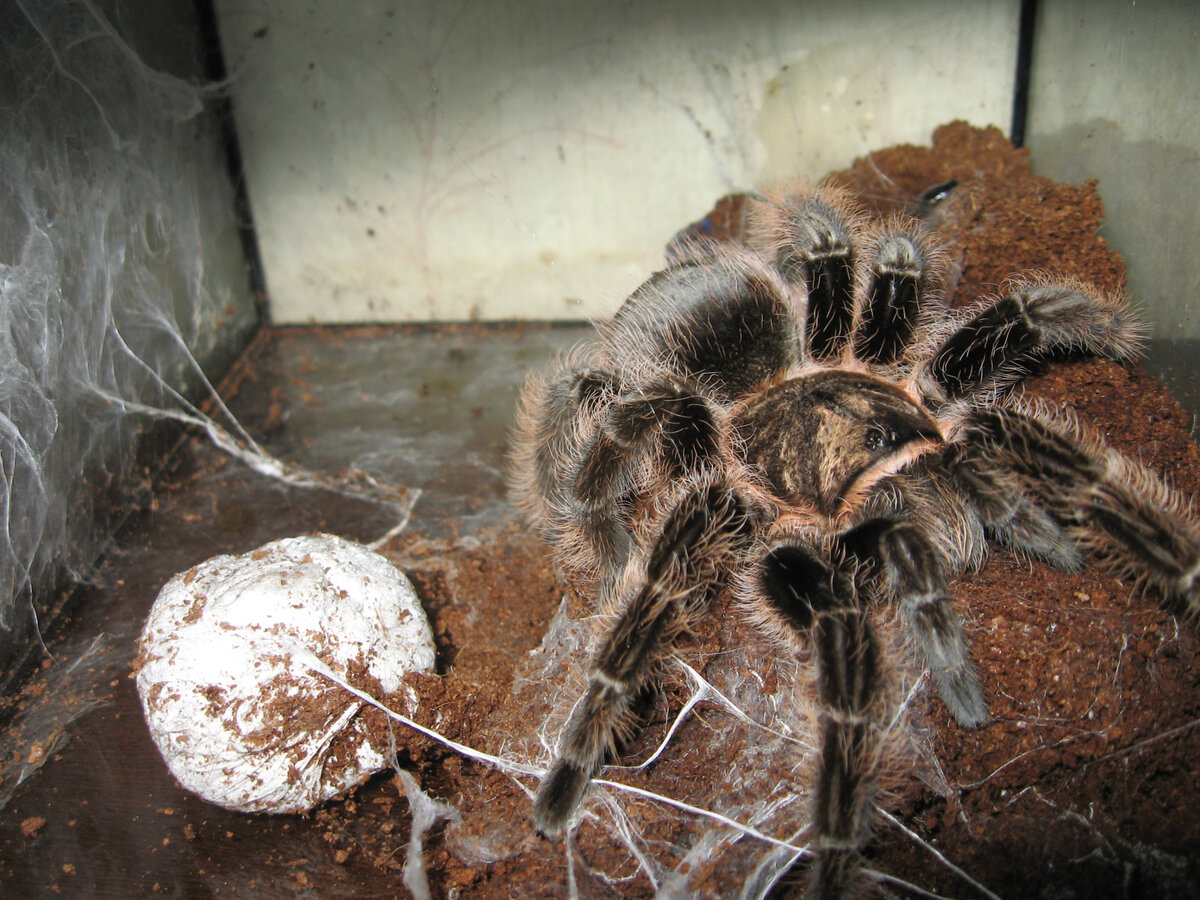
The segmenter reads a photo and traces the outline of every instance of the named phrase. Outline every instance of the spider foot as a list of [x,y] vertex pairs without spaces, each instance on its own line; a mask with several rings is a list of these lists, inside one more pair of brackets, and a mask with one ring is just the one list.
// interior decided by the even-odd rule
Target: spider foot
[[968,728],[979,728],[989,721],[989,714],[980,679],[963,640],[961,622],[949,605],[948,598],[939,598],[934,602],[927,603],[909,613],[909,627],[921,648],[936,690],[957,723]]
[[591,772],[570,760],[559,758],[545,778],[537,795],[532,815],[534,824],[539,833],[547,837],[556,836],[565,830],[576,810],[580,807],[591,777]]
[[806,900],[840,900],[865,894],[865,877],[862,871],[862,856],[857,850],[841,848],[818,849],[815,860],[809,872],[805,893]]
[[1156,588],[1167,608],[1193,623],[1200,619],[1200,529],[1195,521],[1180,514],[1181,502],[1148,472],[1120,457],[1117,477],[1091,487],[1081,508],[1085,522],[1078,528],[1080,541],[1121,575]]

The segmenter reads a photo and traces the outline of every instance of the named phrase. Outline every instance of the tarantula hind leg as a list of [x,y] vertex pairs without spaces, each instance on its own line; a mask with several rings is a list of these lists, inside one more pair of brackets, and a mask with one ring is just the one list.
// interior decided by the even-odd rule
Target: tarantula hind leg
[[559,746],[557,757],[539,790],[533,812],[534,825],[543,835],[554,835],[566,828],[577,810],[596,771],[634,727],[635,701],[658,673],[663,659],[724,585],[751,536],[753,511],[722,479],[700,479],[685,488],[683,496],[666,519],[659,536],[644,562],[632,560],[626,580],[628,598],[594,655],[587,691],[571,714]]
[[590,544],[598,560],[605,596],[620,575],[630,551],[630,539],[622,520],[623,509],[648,461],[658,456],[672,478],[683,478],[705,468],[719,452],[719,432],[713,408],[703,397],[698,386],[685,379],[662,378],[617,396],[607,407],[589,443],[579,450],[583,459],[571,477],[571,493],[583,536]]
[[1002,298],[984,304],[943,341],[928,364],[927,392],[931,400],[981,397],[1008,389],[1029,371],[1035,362],[1051,353],[1076,351],[1122,360],[1136,354],[1144,328],[1123,297],[1106,296],[1079,282],[1059,284],[1035,281],[1020,284]]
[[759,575],[762,592],[779,615],[796,631],[809,634],[817,667],[818,696],[820,703],[821,755],[814,798],[813,821],[816,860],[809,876],[807,892],[811,898],[836,898],[850,895],[861,875],[858,856],[869,835],[878,766],[879,732],[871,710],[880,692],[879,647],[866,611],[860,604],[854,579],[847,567],[829,563],[810,548],[796,541],[785,541],[772,548],[764,558]]

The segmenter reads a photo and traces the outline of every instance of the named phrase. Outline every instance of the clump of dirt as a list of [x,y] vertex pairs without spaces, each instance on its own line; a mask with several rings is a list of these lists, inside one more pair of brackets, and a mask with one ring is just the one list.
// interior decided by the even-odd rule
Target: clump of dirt
[[[871,870],[946,896],[976,896],[976,889],[938,858],[939,854],[1002,897],[1185,897],[1200,892],[1200,643],[1192,627],[1171,617],[1133,587],[1094,568],[1068,575],[997,551],[980,571],[961,579],[955,588],[990,704],[992,722],[975,732],[958,728],[928,689],[918,697],[911,727],[923,733],[933,755],[898,796],[895,814],[920,840],[882,823],[866,863]],[[1108,292],[1124,289],[1124,264],[1098,233],[1105,212],[1095,184],[1059,185],[1032,173],[1026,151],[1015,150],[998,130],[953,123],[936,130],[932,147],[904,146],[880,151],[831,177],[881,213],[906,208],[929,186],[954,179],[960,184],[934,223],[954,263],[956,306],[999,290],[1013,273],[1034,270],[1090,282]],[[567,589],[572,617],[583,618],[588,603],[558,577],[546,552],[524,527],[512,526],[481,541],[426,543],[416,534],[400,537],[384,550],[411,575],[432,612],[443,669],[439,675],[415,677],[424,723],[456,740],[499,755],[516,746],[531,747],[540,722],[515,677],[543,637]],[[624,845],[598,829],[582,829],[573,851],[534,835],[527,821],[535,778],[515,778],[415,734],[397,732],[401,762],[415,773],[424,791],[461,809],[464,823],[425,835],[426,861],[435,892],[483,897],[566,895],[569,855],[577,869],[608,873],[610,882],[588,881],[590,896],[652,896],[654,889]],[[1155,471],[1189,495],[1200,496],[1200,455],[1188,432],[1188,417],[1138,365],[1082,359],[1054,362],[1024,384],[1029,393],[1071,407],[1112,445]],[[382,867],[399,868],[403,854],[394,821],[405,821],[402,800],[330,807],[321,813],[332,845]],[[672,787],[698,794],[725,762],[681,751],[672,757]],[[634,819],[654,840],[673,841],[680,813],[665,814],[649,803],[639,805]],[[705,227],[718,236],[737,236],[741,202],[727,197]],[[698,655],[726,652],[747,634],[715,626],[698,640]],[[708,896],[726,896],[736,887],[714,870],[693,881]],[[803,870],[775,889],[778,896],[800,895]],[[683,699],[670,692],[655,708],[676,708]]]

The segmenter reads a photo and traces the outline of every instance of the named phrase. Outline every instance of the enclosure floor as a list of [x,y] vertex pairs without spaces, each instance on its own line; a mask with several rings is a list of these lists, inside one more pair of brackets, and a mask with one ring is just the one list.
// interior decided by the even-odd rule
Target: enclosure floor
[[[0,893],[10,898],[171,896],[192,898],[288,896],[391,897],[406,894],[400,880],[407,832],[405,802],[385,776],[360,791],[361,820],[334,824],[325,816],[246,816],[210,805],[178,788],[149,737],[130,672],[142,623],[159,589],[172,575],[218,553],[243,553],[279,537],[324,531],[367,543],[398,525],[396,509],[340,492],[292,487],[257,474],[195,435],[179,448],[149,510],[128,527],[92,585],[84,591],[44,673],[55,673],[99,642],[85,664],[65,681],[36,680],[22,697],[20,716],[50,757],[20,785],[0,815]],[[382,483],[420,491],[406,531],[428,541],[461,545],[511,525],[513,513],[505,498],[504,456],[517,393],[529,369],[584,335],[584,327],[483,327],[283,329],[261,333],[230,387],[232,408],[243,425],[274,455],[317,472],[339,475],[352,493],[365,471]],[[539,541],[527,533],[516,538],[537,552],[543,579],[553,580]],[[442,662],[452,653],[443,622],[438,637]],[[543,629],[558,598],[542,594]],[[372,832],[370,856],[353,837],[360,831]]]

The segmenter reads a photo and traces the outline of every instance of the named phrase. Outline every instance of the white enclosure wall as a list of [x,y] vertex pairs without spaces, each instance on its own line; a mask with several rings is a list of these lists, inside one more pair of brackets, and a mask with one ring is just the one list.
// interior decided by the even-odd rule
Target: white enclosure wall
[[1047,0],[1040,5],[1035,46],[1028,139],[1035,171],[1070,183],[1098,177],[1107,212],[1104,233],[1128,264],[1131,295],[1147,311],[1154,337],[1165,340],[1200,339],[1200,135],[1200,4],[1192,0]]
[[217,6],[273,317],[278,323],[580,317],[602,314],[662,262],[662,248],[676,230],[702,215],[720,195],[781,177],[818,177],[871,150],[900,142],[927,142],[935,125],[957,118],[1009,127],[1019,6],[1016,0],[822,3],[787,0],[625,0],[501,3],[362,0],[218,0]]

